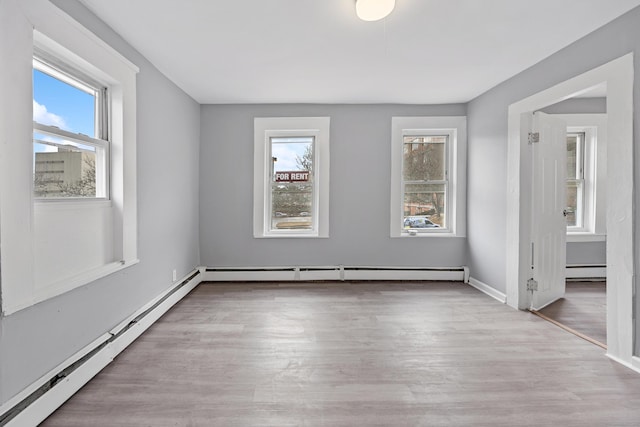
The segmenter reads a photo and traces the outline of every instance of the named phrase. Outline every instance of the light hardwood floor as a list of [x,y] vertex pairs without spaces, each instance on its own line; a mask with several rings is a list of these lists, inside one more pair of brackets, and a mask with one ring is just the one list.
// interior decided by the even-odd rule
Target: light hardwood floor
[[640,374],[609,360],[601,349],[527,312],[514,310],[461,283],[340,283],[296,284],[202,284],[163,317],[42,425],[47,426],[410,426],[640,426]]
[[596,282],[574,282],[568,281],[566,284],[566,290],[565,297],[551,304],[539,311],[544,315],[560,323],[605,345],[606,345],[606,282],[602,281]]

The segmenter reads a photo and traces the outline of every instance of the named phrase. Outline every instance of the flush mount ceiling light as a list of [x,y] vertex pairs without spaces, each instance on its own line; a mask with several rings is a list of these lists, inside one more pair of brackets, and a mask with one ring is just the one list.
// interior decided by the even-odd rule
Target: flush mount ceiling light
[[395,0],[356,0],[356,13],[359,18],[365,21],[376,21],[384,18],[391,13],[395,6]]

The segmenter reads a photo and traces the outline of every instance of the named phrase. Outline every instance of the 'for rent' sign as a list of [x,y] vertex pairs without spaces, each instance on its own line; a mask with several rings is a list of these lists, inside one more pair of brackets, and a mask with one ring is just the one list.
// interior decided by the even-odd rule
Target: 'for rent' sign
[[309,171],[279,171],[275,173],[275,182],[307,182],[309,179]]

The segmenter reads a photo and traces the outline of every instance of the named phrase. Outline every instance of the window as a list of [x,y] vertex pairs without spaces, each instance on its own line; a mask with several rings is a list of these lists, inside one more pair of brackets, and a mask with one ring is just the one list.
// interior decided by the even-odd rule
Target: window
[[315,221],[313,165],[314,161],[314,137],[309,136],[305,137],[270,137],[272,165],[270,200],[268,217],[270,218],[269,228],[270,232],[281,230],[313,230]]
[[585,182],[584,167],[585,135],[582,131],[577,133],[567,133],[567,226],[569,230],[574,229],[582,229],[584,222],[584,198]]
[[329,118],[256,118],[254,124],[255,141],[254,162],[255,171],[254,182],[254,237],[328,237],[329,122]]
[[[138,68],[88,30],[73,21],[50,2],[35,2],[29,8],[16,8],[16,18],[31,25],[17,25],[12,40],[0,42],[5,52],[11,52],[11,60],[3,62],[0,85],[7,89],[0,98],[0,126],[6,132],[0,169],[2,222],[11,226],[0,229],[2,244],[1,313],[8,315],[101,278],[137,263],[136,130],[136,76]],[[70,100],[77,110],[61,109]]]
[[464,176],[465,172],[463,167],[466,156],[466,117],[394,117],[392,121],[392,179],[391,202],[391,237],[427,235],[434,236],[464,236]]
[[448,135],[437,135],[427,136],[413,135],[409,136],[405,135],[403,141],[402,187],[403,213],[403,229],[423,231],[428,228],[444,228],[448,227],[447,218],[447,200],[448,174],[447,167]]
[[567,242],[575,242],[604,241],[606,234],[606,186],[607,118],[606,114],[560,114],[554,116],[561,119],[567,123],[567,181],[566,185],[567,197]]
[[38,53],[33,59],[33,118],[34,122],[33,141],[33,191],[36,198],[76,199],[81,198],[108,198],[109,168],[108,111],[109,113],[107,88],[69,66],[65,65],[43,53]]

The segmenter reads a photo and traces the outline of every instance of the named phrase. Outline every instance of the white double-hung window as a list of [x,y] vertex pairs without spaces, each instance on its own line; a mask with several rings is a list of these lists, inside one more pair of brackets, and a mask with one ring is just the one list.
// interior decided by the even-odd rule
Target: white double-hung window
[[33,60],[33,109],[34,117],[33,146],[34,156],[33,187],[34,197],[40,199],[67,199],[90,198],[109,199],[109,153],[110,149],[109,134],[109,99],[106,85],[101,84],[68,65],[42,52],[37,52]]
[[464,180],[465,172],[463,167],[466,156],[466,117],[393,117],[392,122],[391,237],[436,235],[445,236],[464,236]]
[[328,237],[329,146],[329,117],[306,117],[304,118],[256,118],[254,122],[254,237]]
[[567,225],[567,240],[571,242],[604,241],[606,233],[606,173],[607,121],[606,114],[561,114],[554,115],[567,123],[567,179],[566,183],[567,201],[566,211]]

